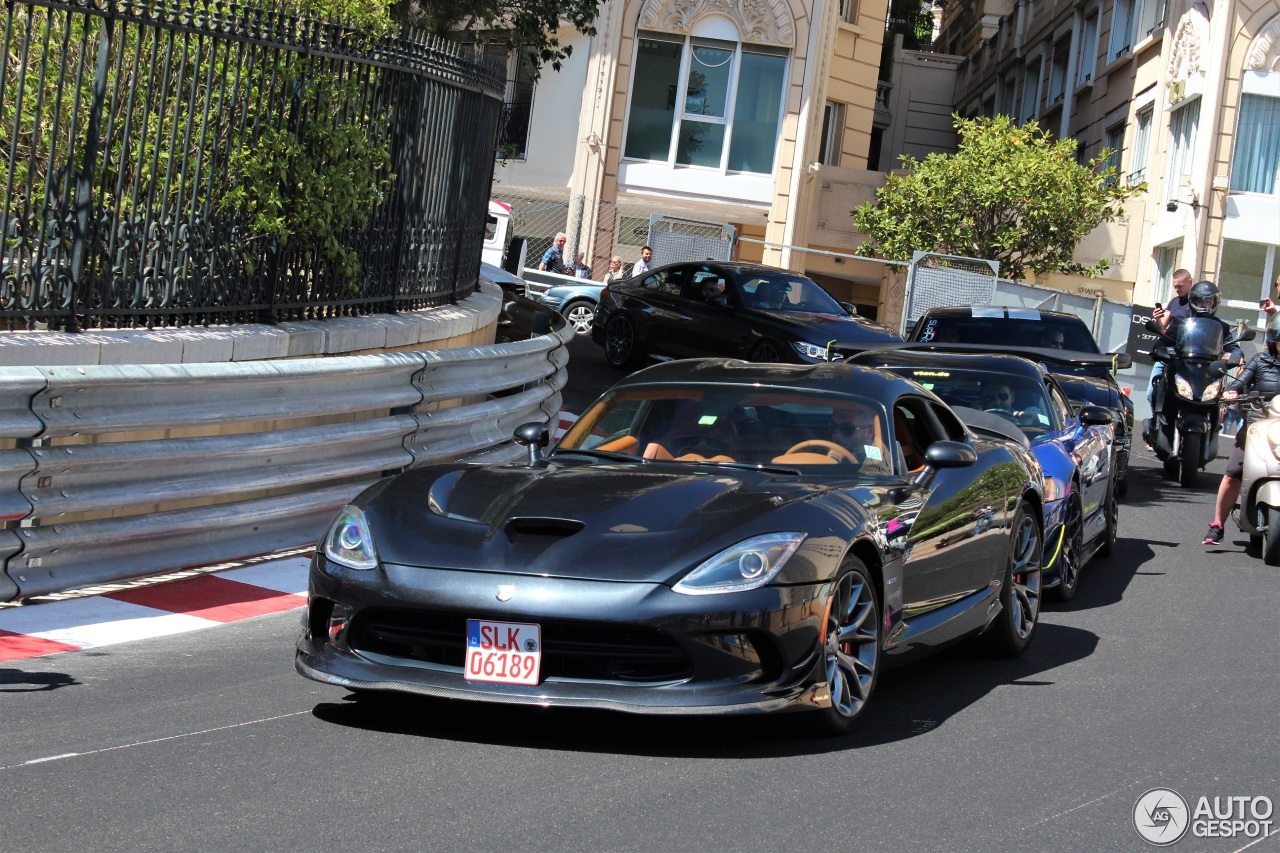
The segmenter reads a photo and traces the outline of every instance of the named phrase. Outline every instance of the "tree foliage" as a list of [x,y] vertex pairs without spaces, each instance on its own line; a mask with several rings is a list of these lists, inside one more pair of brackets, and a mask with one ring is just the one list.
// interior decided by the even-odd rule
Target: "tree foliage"
[[526,46],[535,63],[535,75],[538,67],[549,64],[558,72],[564,59],[571,55],[573,46],[561,44],[557,34],[562,20],[568,22],[580,32],[594,35],[593,23],[598,14],[600,0],[399,0],[394,13],[397,18],[427,29],[440,37],[458,41],[499,43],[514,51]]
[[853,211],[855,227],[870,238],[859,251],[894,260],[909,260],[914,251],[930,251],[999,261],[1002,275],[1020,281],[1028,271],[1096,275],[1110,267],[1105,259],[1089,267],[1072,258],[1076,245],[1095,228],[1120,216],[1124,202],[1145,190],[1145,185],[1129,186],[1118,181],[1115,167],[1102,168],[1113,152],[1105,150],[1087,164],[1077,163],[1075,139],[1055,140],[1033,120],[1019,128],[1009,117],[962,119],[955,117],[960,142],[956,155],[930,154],[922,162],[903,155],[901,173],[891,173],[874,200]]

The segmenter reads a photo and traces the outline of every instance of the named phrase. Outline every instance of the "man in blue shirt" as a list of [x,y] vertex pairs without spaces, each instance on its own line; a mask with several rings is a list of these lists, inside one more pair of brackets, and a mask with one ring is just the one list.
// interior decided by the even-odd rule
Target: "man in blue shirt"
[[564,262],[563,253],[567,240],[567,235],[561,231],[555,235],[552,246],[548,248],[542,257],[539,266],[539,270],[565,275],[573,275],[572,271]]

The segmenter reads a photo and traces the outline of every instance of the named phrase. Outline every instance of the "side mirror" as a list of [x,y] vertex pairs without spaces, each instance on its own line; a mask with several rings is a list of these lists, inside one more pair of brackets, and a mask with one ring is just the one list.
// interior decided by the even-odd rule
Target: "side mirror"
[[1245,328],[1240,335],[1235,338],[1236,342],[1246,342],[1255,340],[1257,336],[1256,330],[1252,328]]
[[858,315],[857,307],[853,304],[848,302],[840,302],[840,305],[848,311],[850,315],[854,316]]
[[1122,370],[1132,367],[1132,357],[1126,353],[1113,353],[1113,370]]
[[932,443],[925,451],[925,458],[927,466],[936,469],[967,467],[976,463],[977,456],[974,450],[966,444],[960,442],[943,440]]
[[549,442],[549,431],[546,424],[535,422],[520,425],[513,433],[513,438],[517,444],[528,448],[530,465],[534,465],[542,459],[541,449],[547,446]]
[[1229,369],[1228,361],[1222,360],[1211,363],[1207,369],[1208,375],[1212,377],[1221,377],[1225,375]]
[[1114,423],[1114,415],[1110,410],[1096,405],[1085,405],[1080,408],[1078,416],[1081,424],[1088,426],[1095,426],[1108,425]]

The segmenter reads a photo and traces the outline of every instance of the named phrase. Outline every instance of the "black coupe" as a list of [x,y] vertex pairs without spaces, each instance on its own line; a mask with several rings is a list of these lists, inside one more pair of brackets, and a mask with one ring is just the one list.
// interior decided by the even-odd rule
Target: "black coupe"
[[652,358],[733,357],[757,362],[804,363],[835,361],[879,343],[902,340],[893,330],[857,315],[850,306],[840,303],[815,282],[798,273],[755,264],[709,261],[669,265],[607,287],[600,296],[592,329],[593,340],[603,347],[607,362],[618,369],[632,369]]
[[1043,477],[1026,445],[966,427],[952,410],[919,385],[888,373],[844,364],[759,365],[727,360],[688,360],[655,366],[623,380],[592,405],[545,458],[546,426],[532,423],[516,430],[529,461],[502,466],[446,464],[408,471],[371,486],[341,511],[321,540],[311,566],[307,626],[297,645],[296,668],[302,675],[361,693],[390,690],[469,700],[685,714],[804,709],[829,732],[845,732],[864,709],[883,666],[975,634],[1004,654],[1020,654],[1032,640],[1040,613]]
[[1114,414],[1117,496],[1122,497],[1127,493],[1128,483],[1127,471],[1134,428],[1134,404],[1116,381],[1115,371],[1131,367],[1132,357],[1124,353],[1101,353],[1091,331],[1081,318],[1071,313],[998,306],[930,308],[915,325],[909,337],[910,341],[958,351],[1004,352],[1023,356],[1042,363],[1058,380],[1075,406],[1094,405],[1108,409]]

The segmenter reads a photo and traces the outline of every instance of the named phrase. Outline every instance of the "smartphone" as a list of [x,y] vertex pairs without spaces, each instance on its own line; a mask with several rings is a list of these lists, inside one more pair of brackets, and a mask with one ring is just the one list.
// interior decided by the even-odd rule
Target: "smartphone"
[[1267,299],[1263,299],[1259,301],[1259,308],[1266,308],[1268,304],[1269,300]]
[[1157,310],[1163,310],[1163,306],[1160,302],[1156,302],[1154,305],[1154,309]]

